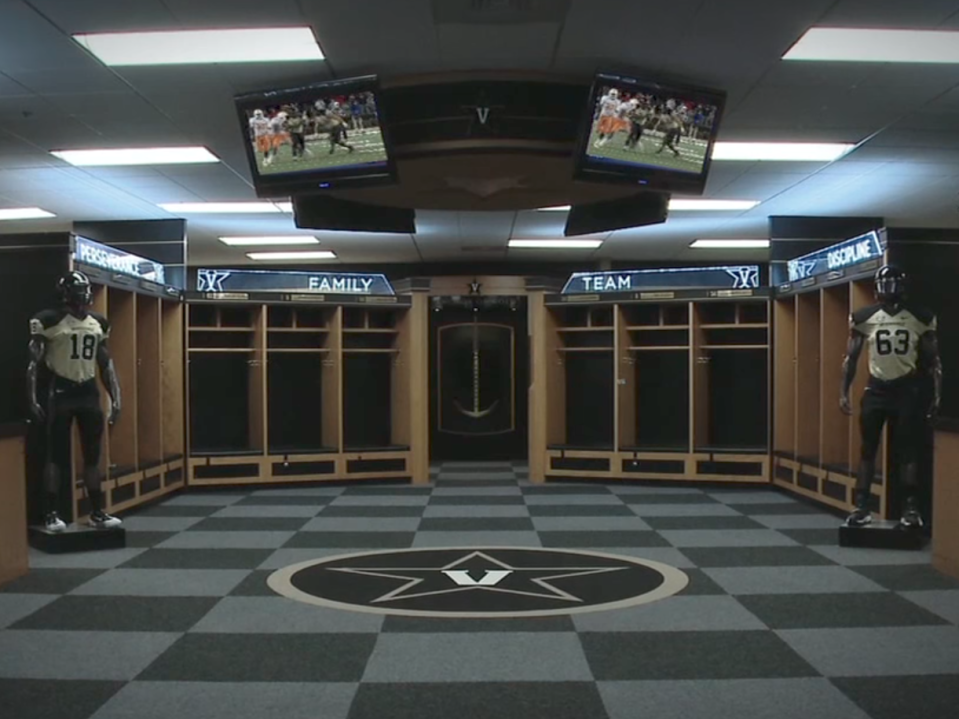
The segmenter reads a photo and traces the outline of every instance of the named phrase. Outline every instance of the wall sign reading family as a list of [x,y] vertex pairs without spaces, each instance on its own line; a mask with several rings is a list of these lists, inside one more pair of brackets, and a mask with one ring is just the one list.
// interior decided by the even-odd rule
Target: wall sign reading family
[[197,292],[261,292],[268,293],[283,292],[372,295],[395,295],[394,290],[384,274],[368,274],[321,272],[235,270],[199,269],[197,273]]
[[794,259],[787,263],[788,282],[799,281],[826,273],[836,271],[874,259],[882,258],[885,250],[885,244],[877,232],[873,231],[866,234]]
[[619,293],[640,290],[671,289],[753,289],[759,287],[759,265],[731,266],[651,269],[598,272],[582,272],[572,273],[561,294]]
[[74,260],[79,263],[116,273],[150,281],[160,284],[166,284],[165,270],[162,264],[78,236],[74,238]]

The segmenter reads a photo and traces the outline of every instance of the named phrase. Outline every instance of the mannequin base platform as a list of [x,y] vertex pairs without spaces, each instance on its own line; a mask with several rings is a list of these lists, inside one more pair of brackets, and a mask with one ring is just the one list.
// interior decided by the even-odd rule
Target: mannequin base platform
[[117,549],[126,547],[125,529],[121,527],[106,529],[97,529],[71,524],[62,532],[51,532],[40,526],[33,525],[28,528],[28,542],[31,547],[48,554],[59,554]]
[[898,521],[890,521],[874,520],[871,524],[861,527],[853,527],[841,525],[839,529],[839,546],[850,547],[902,550],[909,550],[914,551],[922,549],[927,540],[920,529],[909,529],[901,527]]

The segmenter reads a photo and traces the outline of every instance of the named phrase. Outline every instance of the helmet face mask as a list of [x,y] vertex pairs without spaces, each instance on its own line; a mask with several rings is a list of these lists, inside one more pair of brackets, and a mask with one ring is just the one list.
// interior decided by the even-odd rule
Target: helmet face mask
[[92,287],[88,278],[81,272],[73,271],[62,277],[58,284],[58,288],[63,303],[70,308],[84,312],[93,303]]
[[906,292],[906,274],[898,268],[891,265],[885,265],[876,272],[875,279],[875,293],[878,300],[885,303],[897,303],[904,299]]

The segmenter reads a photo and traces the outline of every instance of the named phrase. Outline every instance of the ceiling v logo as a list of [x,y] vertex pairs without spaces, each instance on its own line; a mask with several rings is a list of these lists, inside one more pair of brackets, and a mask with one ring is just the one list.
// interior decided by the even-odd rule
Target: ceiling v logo
[[443,570],[443,573],[459,586],[479,586],[488,587],[495,586],[513,572],[510,570],[486,570],[482,579],[478,580],[474,580],[466,570]]

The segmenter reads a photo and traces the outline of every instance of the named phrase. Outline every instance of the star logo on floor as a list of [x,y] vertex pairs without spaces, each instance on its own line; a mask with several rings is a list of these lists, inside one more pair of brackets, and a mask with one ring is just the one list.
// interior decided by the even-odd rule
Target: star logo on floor
[[[398,588],[372,600],[373,604],[422,597],[468,592],[495,592],[563,601],[583,603],[583,599],[550,584],[551,580],[621,571],[627,567],[577,567],[558,572],[558,567],[517,567],[496,559],[483,551],[475,551],[443,567],[390,567],[365,569],[346,567],[336,567],[333,571],[395,579],[406,583]],[[476,564],[492,564],[497,568],[476,568]]]
[[674,567],[644,559],[588,551],[523,547],[451,547],[378,551],[312,560],[278,570],[269,577],[268,585],[280,595],[313,605],[384,614],[459,617],[504,617],[557,615],[626,607],[650,602],[676,594],[688,584],[688,576]]

